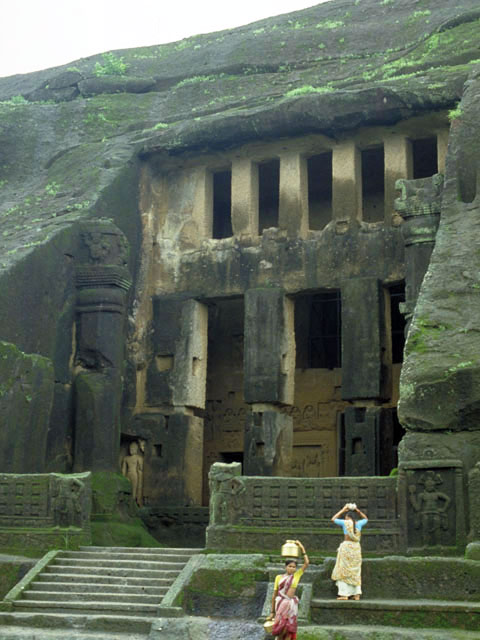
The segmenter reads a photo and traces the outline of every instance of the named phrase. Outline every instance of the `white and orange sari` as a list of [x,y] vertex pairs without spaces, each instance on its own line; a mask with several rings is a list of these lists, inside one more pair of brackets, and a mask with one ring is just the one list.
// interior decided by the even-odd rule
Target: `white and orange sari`
[[336,563],[331,576],[332,580],[336,581],[338,589],[338,595],[342,597],[349,597],[361,594],[361,574],[362,556],[360,543],[361,535],[360,530],[354,531],[353,520],[344,520],[347,535],[351,540],[344,540],[340,545],[337,551]]

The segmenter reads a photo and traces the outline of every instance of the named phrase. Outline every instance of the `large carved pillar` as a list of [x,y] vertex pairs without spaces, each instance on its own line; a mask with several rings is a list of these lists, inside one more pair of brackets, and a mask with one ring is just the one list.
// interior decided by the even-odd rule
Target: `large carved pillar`
[[405,310],[405,315],[408,327],[417,299],[421,284],[429,265],[435,242],[435,238],[439,223],[443,185],[443,177],[440,173],[428,178],[413,180],[398,179],[396,183],[396,188],[401,191],[401,196],[395,200],[395,208],[404,220],[402,231],[405,244],[406,293]]
[[287,475],[289,471],[293,436],[293,426],[291,417],[282,412],[282,406],[291,405],[293,401],[295,362],[295,350],[293,320],[293,302],[285,297],[283,290],[277,289],[257,289],[247,291],[245,298],[245,366],[244,389],[245,401],[251,405],[252,412],[247,418],[245,428],[244,457],[244,473],[248,475]]
[[[208,311],[206,305],[180,295],[155,296],[153,303],[152,359],[148,370],[145,402],[148,413],[136,416],[136,421],[151,422],[154,416],[159,426],[151,430],[146,452],[148,464],[145,491],[153,496],[155,502],[161,500],[164,505],[187,506],[201,504],[202,496],[203,461],[203,419],[194,413],[205,408],[208,330]],[[153,477],[154,470],[159,472]]]
[[75,398],[75,432],[74,471],[117,471],[119,451],[119,423],[122,392],[122,378],[125,338],[125,317],[128,291],[131,283],[126,263],[128,249],[126,240],[122,232],[110,222],[95,221],[82,226],[78,266],[76,272],[77,300],[76,311]]
[[379,399],[383,396],[382,379],[382,350],[384,339],[384,302],[382,289],[380,281],[375,278],[356,278],[344,282],[341,287],[342,305],[342,399],[346,400],[363,399]]

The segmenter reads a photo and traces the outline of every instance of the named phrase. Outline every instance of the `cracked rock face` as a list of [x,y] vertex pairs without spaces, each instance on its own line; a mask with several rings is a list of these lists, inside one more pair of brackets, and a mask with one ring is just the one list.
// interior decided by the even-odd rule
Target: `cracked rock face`
[[440,223],[430,264],[421,288],[406,345],[406,355],[401,378],[400,419],[405,426],[416,431],[477,431],[480,426],[480,255],[478,247],[480,232],[480,150],[478,139],[480,76],[478,72],[471,75],[459,109],[459,115],[452,123],[447,161]]

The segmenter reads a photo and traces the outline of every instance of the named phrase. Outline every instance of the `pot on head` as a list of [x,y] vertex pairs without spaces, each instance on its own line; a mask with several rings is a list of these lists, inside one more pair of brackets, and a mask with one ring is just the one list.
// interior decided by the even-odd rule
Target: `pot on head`
[[284,544],[281,548],[281,556],[287,558],[289,557],[294,558],[300,558],[300,548],[294,540],[286,540]]

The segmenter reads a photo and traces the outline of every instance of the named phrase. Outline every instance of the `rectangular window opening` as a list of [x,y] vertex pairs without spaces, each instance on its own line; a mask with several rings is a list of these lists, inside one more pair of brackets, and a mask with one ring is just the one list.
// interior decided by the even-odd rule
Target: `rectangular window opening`
[[279,159],[272,159],[267,161],[260,163],[258,167],[259,191],[259,235],[265,229],[279,226],[279,196],[280,174],[280,163]]
[[392,364],[403,362],[403,353],[405,341],[405,318],[400,309],[400,305],[405,302],[405,285],[403,282],[396,285],[389,287],[390,301],[391,330],[392,352]]
[[213,173],[213,227],[212,238],[219,239],[231,237],[233,234],[231,218],[231,179],[232,177],[231,170],[224,170]]
[[332,152],[328,152],[312,156],[307,159],[308,189],[309,223],[310,230],[322,230],[332,219]]
[[412,140],[413,174],[413,179],[417,179],[429,177],[437,173],[438,169],[437,141],[436,137],[432,137],[416,140]]
[[308,296],[300,296],[295,302],[296,369],[319,368],[332,369],[341,367],[341,300],[339,291],[324,292]]
[[366,149],[361,152],[362,183],[363,203],[363,221],[368,222],[378,222],[383,221],[384,217],[384,150],[383,146]]

